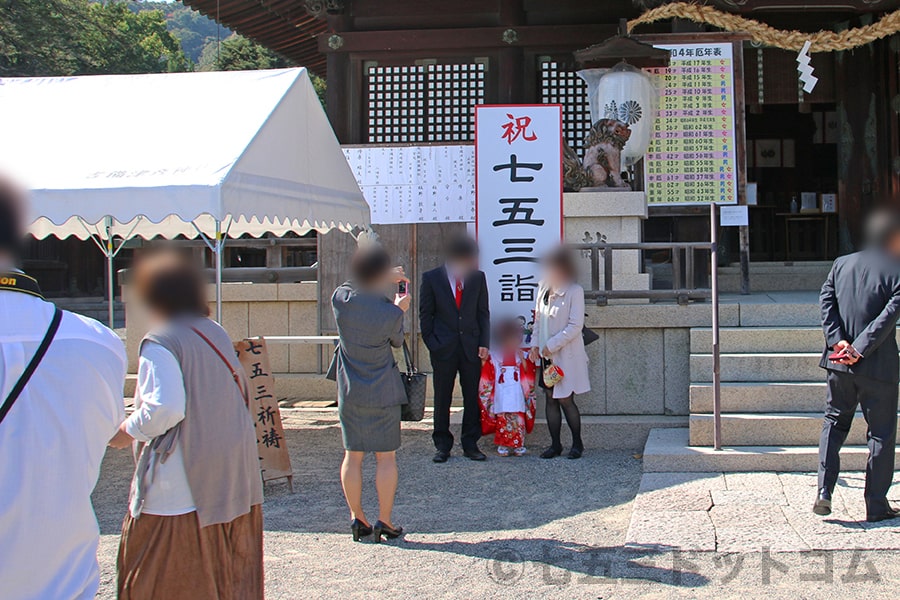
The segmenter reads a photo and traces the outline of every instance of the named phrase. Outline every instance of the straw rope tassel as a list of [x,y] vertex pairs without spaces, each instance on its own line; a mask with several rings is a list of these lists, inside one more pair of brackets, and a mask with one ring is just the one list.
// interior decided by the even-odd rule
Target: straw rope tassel
[[731,32],[747,32],[754,42],[787,50],[800,51],[806,41],[811,41],[810,53],[838,51],[849,50],[892,35],[900,31],[900,10],[889,13],[873,24],[839,32],[821,31],[812,34],[793,30],[789,31],[779,30],[761,22],[717,10],[714,7],[686,2],[677,2],[656,7],[628,22],[629,33],[637,26],[671,18],[679,18],[707,24]]

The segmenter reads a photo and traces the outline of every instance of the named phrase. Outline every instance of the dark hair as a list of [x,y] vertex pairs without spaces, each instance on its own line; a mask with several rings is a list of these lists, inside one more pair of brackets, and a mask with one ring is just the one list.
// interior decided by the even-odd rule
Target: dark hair
[[7,252],[17,259],[21,256],[25,233],[24,230],[25,192],[12,180],[0,174],[0,251]]
[[135,266],[135,284],[138,296],[151,310],[167,318],[182,316],[209,316],[209,307],[206,295],[206,282],[200,268],[183,254],[170,250],[151,252],[140,257]]
[[378,245],[374,245],[358,249],[353,256],[351,260],[351,270],[353,279],[358,283],[362,285],[368,285],[373,283],[386,274],[391,268],[391,257],[383,247]]
[[471,237],[467,235],[456,235],[449,240],[446,249],[446,255],[448,259],[455,260],[468,260],[477,258],[479,254],[479,250],[477,242]]
[[893,208],[882,207],[875,210],[868,215],[865,224],[865,241],[868,246],[876,248],[882,248],[889,244],[896,235],[900,234],[900,213],[897,209]]
[[497,343],[501,344],[513,338],[521,339],[523,332],[523,328],[519,318],[505,318],[495,323],[492,329],[492,337]]
[[574,255],[568,247],[560,246],[553,250],[544,257],[544,266],[559,270],[571,281],[577,281],[578,277],[577,265]]

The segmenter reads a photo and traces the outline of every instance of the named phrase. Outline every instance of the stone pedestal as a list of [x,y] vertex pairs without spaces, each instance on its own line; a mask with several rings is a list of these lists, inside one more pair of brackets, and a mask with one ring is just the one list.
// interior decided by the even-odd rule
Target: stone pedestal
[[[642,241],[642,221],[648,217],[646,198],[644,192],[620,191],[596,191],[592,192],[574,192],[564,194],[563,210],[565,242],[570,243],[636,243]],[[626,290],[650,290],[650,275],[642,272],[641,258],[639,250],[616,250],[613,255],[613,289]],[[580,282],[586,289],[592,289],[590,255],[586,252],[579,266]],[[602,285],[604,273],[601,255],[600,280]]]

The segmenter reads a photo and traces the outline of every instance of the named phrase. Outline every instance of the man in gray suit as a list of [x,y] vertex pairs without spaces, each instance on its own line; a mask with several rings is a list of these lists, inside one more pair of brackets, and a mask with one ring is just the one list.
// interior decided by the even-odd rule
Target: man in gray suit
[[887,495],[893,477],[898,405],[898,380],[900,376],[896,330],[900,309],[900,216],[894,211],[879,211],[871,216],[866,227],[868,249],[836,259],[821,292],[820,300],[826,345],[820,364],[827,372],[828,397],[819,449],[818,495],[812,511],[822,516],[830,514],[832,494],[840,472],[839,452],[848,434],[858,405],[867,423],[869,456],[866,471],[865,497],[868,521],[873,522],[896,518],[900,513],[888,504]]

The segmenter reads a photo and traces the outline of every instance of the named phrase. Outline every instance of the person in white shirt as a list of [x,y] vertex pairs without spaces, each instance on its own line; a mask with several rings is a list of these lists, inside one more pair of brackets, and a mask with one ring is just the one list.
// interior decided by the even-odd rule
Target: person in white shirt
[[0,178],[0,314],[4,315],[0,332],[0,400],[5,406],[0,428],[0,597],[18,600],[93,600],[99,587],[99,569],[96,555],[100,532],[90,499],[107,445],[125,416],[123,394],[127,359],[122,342],[114,333],[94,320],[63,311],[57,330],[45,354],[16,398],[13,391],[46,336],[57,309],[42,298],[36,281],[16,268],[27,209],[23,193],[7,180]]

